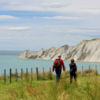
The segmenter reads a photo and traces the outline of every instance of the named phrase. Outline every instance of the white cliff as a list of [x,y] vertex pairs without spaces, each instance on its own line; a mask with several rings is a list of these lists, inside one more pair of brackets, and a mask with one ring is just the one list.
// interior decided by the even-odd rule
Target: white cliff
[[79,44],[75,46],[71,46],[65,45],[59,48],[53,47],[49,48],[51,49],[45,50],[42,49],[38,52],[36,52],[34,53],[30,51],[24,51],[19,57],[19,58],[24,59],[40,59],[51,60],[55,60],[53,59],[57,58],[58,55],[61,55],[62,57],[62,59],[67,60],[71,60],[69,59],[73,58],[77,61],[93,62],[100,62],[100,39],[93,39],[91,40],[84,40]]
[[18,58],[23,59],[28,59],[33,53],[33,52],[29,50],[26,50],[24,51],[20,54]]

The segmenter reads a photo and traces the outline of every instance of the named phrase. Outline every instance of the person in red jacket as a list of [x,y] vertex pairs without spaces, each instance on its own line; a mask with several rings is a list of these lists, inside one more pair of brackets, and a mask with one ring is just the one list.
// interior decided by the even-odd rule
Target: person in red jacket
[[62,67],[64,72],[65,70],[65,66],[63,60],[62,61],[60,54],[57,59],[55,59],[53,63],[52,69],[53,73],[55,69],[56,75],[56,82],[58,82],[60,78],[62,69]]

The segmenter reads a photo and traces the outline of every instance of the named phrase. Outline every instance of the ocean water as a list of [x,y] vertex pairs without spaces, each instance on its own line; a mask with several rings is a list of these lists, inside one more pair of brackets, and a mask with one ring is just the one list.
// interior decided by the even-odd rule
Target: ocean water
[[[44,66],[45,71],[49,71],[50,68],[52,68],[53,61],[49,60],[22,60],[18,59],[18,56],[16,55],[0,55],[0,75],[3,75],[4,71],[5,68],[7,72],[7,75],[9,75],[9,69],[12,68],[12,72],[14,73],[16,68],[17,68],[19,74],[21,72],[21,68],[23,68],[24,73],[25,72],[27,67],[28,69],[29,73],[30,72],[32,67],[34,73],[36,69],[37,66],[39,70],[39,72],[42,72]],[[82,69],[82,65],[84,69],[89,69],[89,65],[91,69],[95,69],[95,66],[97,66],[97,69],[100,74],[100,63],[90,63],[80,62],[76,62],[77,66],[77,69],[81,71]],[[64,61],[65,66],[68,71],[69,69],[69,63],[71,62]]]

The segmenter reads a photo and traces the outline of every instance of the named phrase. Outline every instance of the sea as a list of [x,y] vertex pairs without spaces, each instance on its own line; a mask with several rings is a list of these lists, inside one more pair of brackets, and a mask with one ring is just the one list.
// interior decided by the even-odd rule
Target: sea
[[[33,70],[34,73],[36,71],[36,67],[38,67],[39,72],[42,72],[43,71],[43,67],[45,71],[49,71],[50,69],[51,68],[52,68],[53,61],[51,60],[36,60],[30,59],[32,60],[26,60],[18,59],[18,55],[22,52],[20,51],[0,51],[0,75],[3,75],[4,73],[4,69],[6,69],[7,75],[9,75],[9,71],[10,67],[12,69],[12,73],[15,73],[16,68],[17,69],[19,74],[21,73],[21,67],[25,73],[26,72],[26,68],[28,68],[28,72],[31,72],[31,67]],[[100,74],[100,63],[96,63],[82,62],[76,62],[77,66],[77,69],[80,71],[82,71],[82,67],[83,65],[83,70],[88,69],[89,69],[89,65],[90,67],[90,69],[95,69],[97,65],[98,74],[99,72]],[[64,63],[67,71],[68,69],[69,71],[69,66],[70,62],[66,61],[64,61]]]

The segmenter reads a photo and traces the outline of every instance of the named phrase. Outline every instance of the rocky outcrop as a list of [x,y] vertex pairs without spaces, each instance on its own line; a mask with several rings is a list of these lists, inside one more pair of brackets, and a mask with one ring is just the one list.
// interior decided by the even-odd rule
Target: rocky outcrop
[[20,54],[18,58],[23,59],[28,59],[33,53],[33,52],[29,50],[26,50],[24,51]]
[[90,40],[84,40],[79,44],[75,46],[71,46],[65,45],[59,48],[53,47],[49,48],[51,49],[46,50],[42,49],[39,51],[34,53],[30,51],[27,50],[23,52],[22,53],[19,57],[19,58],[24,59],[40,59],[51,60],[55,60],[53,59],[57,58],[58,55],[61,55],[62,57],[62,59],[67,60],[71,60],[69,59],[73,58],[78,61],[93,62],[100,62],[100,39],[94,39]]

